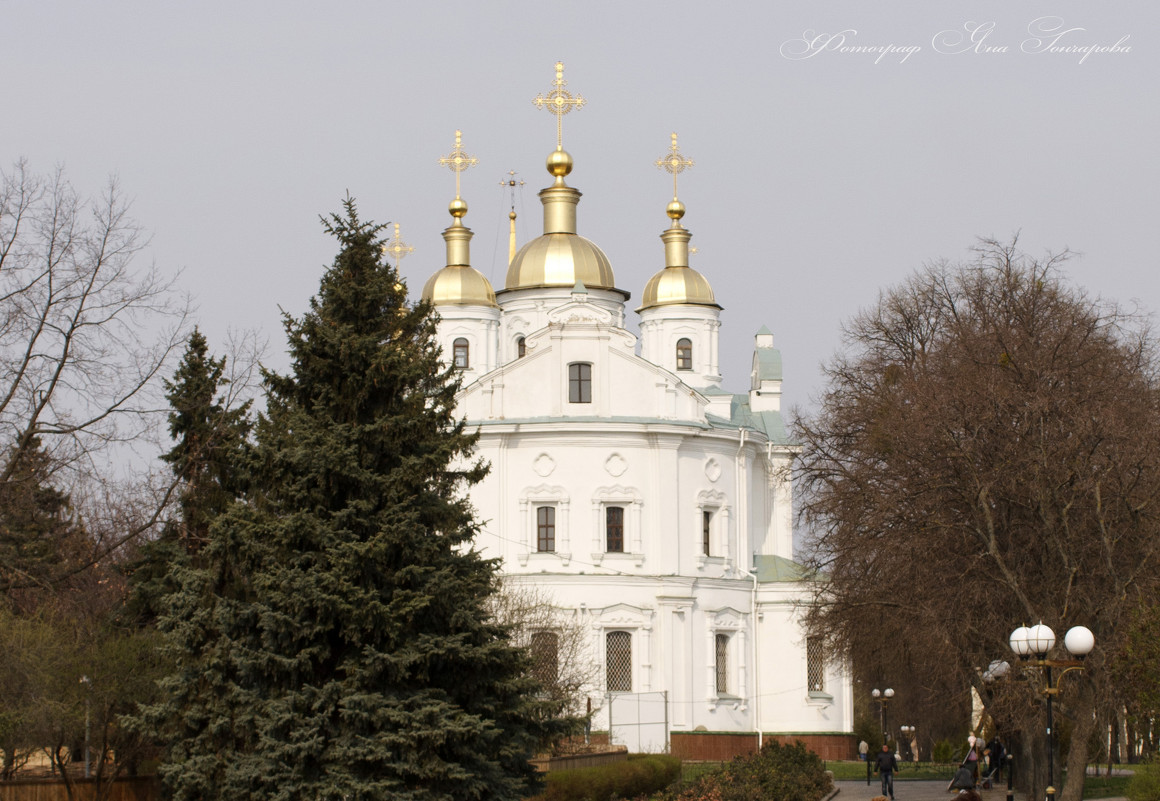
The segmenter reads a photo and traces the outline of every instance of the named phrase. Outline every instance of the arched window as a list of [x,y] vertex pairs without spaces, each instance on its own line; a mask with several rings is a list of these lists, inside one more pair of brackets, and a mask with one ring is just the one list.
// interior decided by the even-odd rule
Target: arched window
[[551,632],[535,632],[531,635],[530,644],[530,651],[532,659],[532,673],[546,689],[552,689],[557,685],[559,668],[558,661],[559,639],[558,634]]
[[526,342],[525,337],[521,336],[516,339],[517,358],[521,358],[525,357],[526,353]]
[[693,370],[692,347],[691,340],[687,338],[680,338],[676,345],[676,364],[678,370]]
[[569,368],[569,403],[591,403],[591,363],[570,363]]
[[455,339],[453,343],[453,363],[455,368],[464,369],[469,368],[469,344],[467,339],[461,337]]
[[632,692],[632,636],[630,632],[622,631],[613,631],[606,634],[606,679],[608,692]]

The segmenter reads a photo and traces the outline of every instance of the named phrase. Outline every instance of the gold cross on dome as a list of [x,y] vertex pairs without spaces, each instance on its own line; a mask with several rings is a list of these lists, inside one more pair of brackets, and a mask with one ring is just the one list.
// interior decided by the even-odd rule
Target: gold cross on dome
[[674,131],[671,135],[670,153],[654,162],[656,166],[669,172],[673,175],[674,185],[674,199],[678,197],[677,188],[677,175],[686,169],[694,166],[693,160],[687,158],[678,150],[677,135]]
[[562,150],[562,117],[574,109],[580,109],[586,102],[583,97],[578,94],[574,96],[565,89],[566,81],[562,78],[564,66],[563,62],[557,62],[555,66],[556,70],[556,78],[554,82],[554,88],[546,95],[537,95],[533,102],[539,108],[545,108],[557,117],[557,150]]
[[451,153],[439,159],[439,164],[450,168],[456,174],[456,199],[460,199],[460,174],[467,169],[478,164],[478,159],[465,153],[461,144],[462,132],[456,129],[455,136],[455,145]]
[[396,268],[403,258],[414,252],[414,248],[403,241],[400,236],[400,224],[394,223],[394,237],[382,246],[383,253],[394,257]]

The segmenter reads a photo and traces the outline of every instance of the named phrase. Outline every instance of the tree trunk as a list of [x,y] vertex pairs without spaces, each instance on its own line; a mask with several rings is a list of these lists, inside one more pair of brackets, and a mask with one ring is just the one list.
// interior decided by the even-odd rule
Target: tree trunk
[[1060,801],[1080,801],[1083,797],[1083,787],[1088,757],[1088,742],[1095,727],[1094,705],[1090,686],[1085,682],[1075,698],[1074,713],[1074,726],[1066,762],[1068,779],[1060,796]]

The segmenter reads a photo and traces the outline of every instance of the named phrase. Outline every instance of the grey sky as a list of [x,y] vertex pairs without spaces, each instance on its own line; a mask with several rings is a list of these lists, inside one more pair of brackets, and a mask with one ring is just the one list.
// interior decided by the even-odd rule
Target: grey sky
[[[198,320],[219,351],[227,328],[260,327],[271,340],[270,364],[285,367],[278,307],[300,314],[335,250],[317,222],[350,190],[365,217],[398,223],[415,252],[401,263],[413,295],[445,260],[442,238],[455,178],[437,164],[461,128],[464,147],[481,165],[463,174],[474,265],[502,289],[506,265],[507,201],[498,183],[513,169],[523,180],[519,242],[540,234],[539,190],[550,183],[542,163],[555,144],[554,118],[531,103],[551,88],[554,61],[565,61],[568,87],[589,105],[565,118],[565,146],[577,163],[568,183],[582,190],[578,231],[604,248],[633,309],[648,278],[663,265],[662,232],[672,181],[652,163],[667,151],[672,130],[697,166],[680,178],[697,268],[709,278],[723,307],[722,359],[726,389],[745,390],[754,331],[768,324],[784,356],[788,402],[804,405],[822,389],[818,364],[837,348],[840,322],[929,259],[965,257],[976,236],[1009,237],[1016,229],[1030,252],[1069,247],[1082,253],[1067,266],[1074,281],[1103,296],[1160,307],[1157,131],[1160,126],[1160,3],[1143,2],[785,0],[771,3],[641,2],[336,3],[130,2],[0,1],[0,75],[5,76],[0,119],[0,158],[5,168],[22,155],[41,173],[63,163],[77,188],[94,193],[111,172],[134,199],[134,215],[154,236],[146,258],[177,271],[199,305]],[[966,23],[994,27],[980,47],[1008,47],[1007,52],[936,52],[940,31],[962,32]],[[1124,52],[1023,52],[1035,25],[1065,33],[1056,46],[1131,46]],[[919,47],[918,52],[824,52],[795,60],[807,31],[862,48]],[[942,50],[956,49],[950,34],[940,39]]]

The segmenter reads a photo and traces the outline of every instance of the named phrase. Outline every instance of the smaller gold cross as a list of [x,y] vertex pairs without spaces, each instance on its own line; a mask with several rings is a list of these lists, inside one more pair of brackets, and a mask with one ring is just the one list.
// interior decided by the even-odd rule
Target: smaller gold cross
[[669,172],[673,175],[674,185],[674,200],[677,199],[677,175],[686,169],[694,166],[693,160],[687,158],[678,150],[677,135],[674,131],[671,135],[671,142],[670,153],[654,162],[656,166]]
[[546,108],[557,117],[557,150],[562,150],[562,117],[574,109],[580,109],[586,102],[584,98],[578,94],[574,96],[563,88],[567,82],[562,78],[564,66],[563,62],[557,62],[555,66],[556,70],[556,78],[554,82],[554,88],[546,95],[537,95],[533,102],[539,108]]
[[450,168],[456,174],[456,200],[460,199],[460,174],[467,169],[478,164],[478,159],[465,153],[461,144],[462,131],[456,129],[455,136],[455,145],[451,153],[439,159],[439,164]]
[[409,245],[402,240],[400,236],[400,224],[394,223],[394,235],[392,239],[382,246],[382,252],[394,257],[395,261],[395,266],[398,267],[402,259],[408,255],[414,252],[414,247]]

